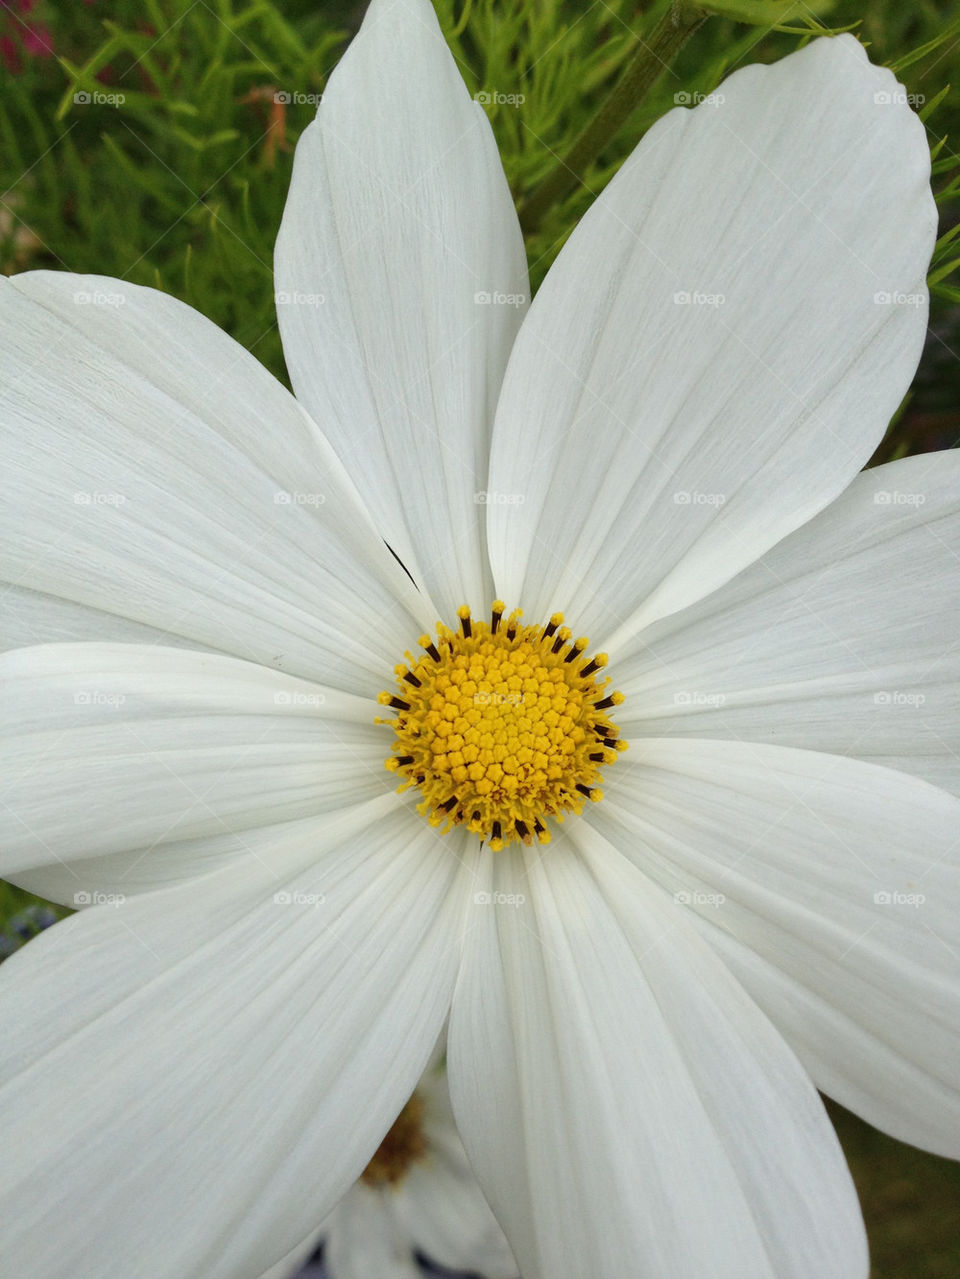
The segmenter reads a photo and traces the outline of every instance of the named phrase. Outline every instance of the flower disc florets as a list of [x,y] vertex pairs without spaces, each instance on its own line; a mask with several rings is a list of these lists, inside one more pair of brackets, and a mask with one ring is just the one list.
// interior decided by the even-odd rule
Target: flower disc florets
[[520,609],[504,620],[505,604],[494,601],[490,622],[474,622],[466,605],[459,609],[459,631],[437,624],[437,641],[421,636],[422,656],[405,653],[408,665],[395,667],[400,692],[381,694],[379,700],[398,712],[393,724],[397,737],[385,766],[404,778],[400,792],[417,785],[424,797],[417,811],[445,830],[462,823],[497,850],[513,842],[550,841],[544,819],[580,812],[585,802],[603,799],[597,786],[600,766],[614,762],[625,746],[606,711],[623,700],[621,693],[607,693],[608,678],[596,678],[607,662],[605,653],[586,659],[587,638],[573,640],[559,612],[544,626],[520,626]]

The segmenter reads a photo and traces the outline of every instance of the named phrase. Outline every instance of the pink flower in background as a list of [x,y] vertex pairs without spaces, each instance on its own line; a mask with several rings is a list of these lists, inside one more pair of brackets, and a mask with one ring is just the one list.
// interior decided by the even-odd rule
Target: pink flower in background
[[35,8],[35,0],[0,0],[0,60],[9,71],[18,75],[24,68],[24,57],[51,57],[54,51],[52,37],[47,27],[40,23],[28,23],[23,18]]

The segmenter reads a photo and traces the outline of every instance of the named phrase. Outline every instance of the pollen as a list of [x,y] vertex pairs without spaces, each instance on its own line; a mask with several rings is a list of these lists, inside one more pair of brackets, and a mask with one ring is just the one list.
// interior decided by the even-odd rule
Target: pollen
[[414,1093],[405,1105],[361,1175],[361,1180],[371,1187],[396,1186],[403,1179],[413,1164],[424,1159],[427,1153],[427,1140],[423,1131],[424,1105],[418,1094]]
[[603,799],[599,772],[627,748],[608,712],[624,700],[603,674],[608,655],[587,656],[588,638],[574,638],[558,612],[545,625],[523,626],[519,608],[505,618],[505,603],[495,600],[489,622],[473,619],[467,606],[459,608],[457,631],[438,622],[436,640],[425,634],[418,642],[423,654],[406,653],[407,664],[395,667],[398,691],[381,693],[378,702],[395,710],[397,716],[376,721],[393,726],[396,736],[386,768],[401,777],[400,793],[417,787],[422,797],[417,811],[443,833],[462,825],[497,851],[513,843],[549,843],[548,819],[559,821]]

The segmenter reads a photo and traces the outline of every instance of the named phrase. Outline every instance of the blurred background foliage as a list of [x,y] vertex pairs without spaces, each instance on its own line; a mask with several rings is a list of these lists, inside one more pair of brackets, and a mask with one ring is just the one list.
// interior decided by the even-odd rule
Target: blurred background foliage
[[[286,381],[273,304],[272,250],[288,187],[295,144],[347,39],[358,27],[365,5],[337,0],[0,0],[0,265],[5,273],[38,267],[104,274],[162,288],[204,312]],[[934,161],[934,186],[941,214],[941,237],[931,272],[931,328],[918,376],[874,460],[952,446],[960,439],[960,18],[953,0],[846,0],[808,5],[776,0],[710,0],[712,13],[566,193],[526,228],[534,289],[572,228],[648,127],[673,105],[710,93],[729,72],[748,62],[777,60],[822,30],[855,30],[875,61],[895,68],[926,124]],[[471,92],[482,95],[519,208],[526,204],[603,104],[669,8],[669,0],[640,4],[614,0],[436,0],[440,18]],[[960,1273],[960,1166],[904,1147],[831,1104],[864,1203],[877,1279],[955,1279]],[[64,913],[0,881],[0,959]]]

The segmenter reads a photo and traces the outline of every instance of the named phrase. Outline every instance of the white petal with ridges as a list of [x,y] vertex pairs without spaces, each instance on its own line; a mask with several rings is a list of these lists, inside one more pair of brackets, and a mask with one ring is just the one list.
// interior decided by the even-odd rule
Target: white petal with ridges
[[204,646],[171,632],[146,625],[98,608],[91,608],[73,601],[18,585],[0,584],[0,652],[15,648],[46,644],[84,641],[95,642],[108,642],[185,647],[197,650]]
[[492,590],[483,533],[490,433],[502,376],[529,290],[518,222],[484,108],[470,98],[428,0],[373,0],[360,31],[329,80],[316,118],[299,140],[291,187],[277,244],[275,265],[279,321],[291,380],[298,396],[334,444],[393,549],[451,622],[458,604],[486,610]]
[[437,614],[414,589],[372,526],[365,508],[328,443],[293,398],[249,353],[193,309],[155,290],[99,277],[43,271],[0,280],[0,420],[8,479],[0,557],[0,579],[97,609],[239,656],[355,691],[365,691]]
[[519,1271],[501,1230],[475,1178],[454,1121],[446,1079],[436,1072],[426,1075],[417,1089],[425,1104],[423,1131],[429,1147],[426,1160],[413,1164],[391,1198],[394,1217],[415,1246],[433,1262],[454,1271],[480,1275],[485,1279],[514,1279]]
[[852,36],[821,40],[771,66],[749,66],[722,82],[717,100],[669,112],[648,133],[575,230],[538,293],[515,345],[495,423],[489,488],[522,495],[522,501],[490,506],[487,528],[497,593],[535,618],[566,608],[572,625],[612,651],[646,624],[707,595],[834,499],[869,458],[916,370],[927,322],[924,279],[936,232],[926,134],[890,71],[872,66]]
[[0,1011],[5,1029],[0,1055],[0,1098],[5,1116],[5,1157],[0,1174],[0,1208],[5,1223],[4,1256],[11,1273],[60,1279],[66,1257],[75,1274],[146,1276],[156,1279],[231,1279],[262,1274],[307,1238],[365,1166],[426,1064],[447,1010],[457,963],[464,891],[458,859],[413,816],[393,809],[387,796],[273,849],[273,870],[251,866],[76,915],[42,934],[0,968]]
[[74,906],[98,892],[136,892],[214,869],[223,862],[256,858],[259,829],[349,807],[393,789],[383,764],[391,739],[388,729],[375,725],[376,703],[228,657],[164,648],[86,643],[21,648],[0,656],[5,708],[2,777],[2,874]]
[[960,900],[960,799],[915,778],[868,763],[814,752],[746,743],[634,738],[629,754],[608,772],[603,803],[591,809],[590,821],[634,863],[691,907],[691,916],[783,1033],[821,1089],[902,1141],[960,1158],[960,957],[955,929]]
[[615,684],[626,696],[615,717],[625,736],[672,736],[759,741],[854,756],[906,771],[956,793],[960,783],[960,452],[951,451],[908,458],[863,472],[835,502],[714,595],[644,630],[615,661]]
[[[686,1279],[690,1276],[857,1279],[867,1274],[866,1245],[855,1194],[832,1128],[806,1075],[775,1030],[687,923],[681,911],[582,821],[541,855],[498,854],[493,873],[497,891],[526,897],[520,905],[477,905],[468,933],[450,1022],[448,1064],[454,1108],[466,1148],[520,1261],[524,1279],[581,1279],[586,1274]],[[529,1182],[525,1193],[513,1194],[522,1178]]]
[[390,1191],[376,1192],[354,1187],[334,1210],[327,1225],[324,1253],[325,1269],[333,1279],[416,1279],[422,1279],[422,1272],[414,1258],[412,1244],[392,1218]]

